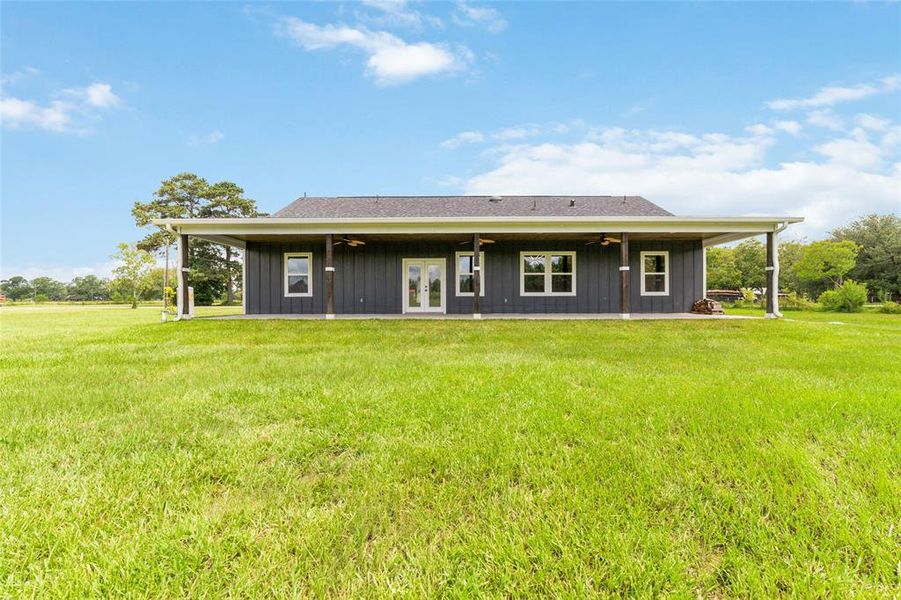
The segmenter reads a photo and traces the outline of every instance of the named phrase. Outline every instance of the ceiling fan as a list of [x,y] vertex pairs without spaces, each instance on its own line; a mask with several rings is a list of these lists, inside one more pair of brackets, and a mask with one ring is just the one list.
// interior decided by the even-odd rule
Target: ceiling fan
[[356,247],[365,245],[366,242],[358,239],[351,238],[345,234],[337,241],[332,244],[336,246],[341,244],[345,244],[350,247]]
[[606,234],[602,233],[598,239],[586,243],[586,245],[599,244],[602,246],[608,246],[611,242],[615,243],[619,243],[622,241],[618,238],[611,237]]
[[[484,238],[479,238],[479,243],[482,244],[491,244],[495,243],[495,240]],[[468,240],[466,241],[460,242],[459,246],[460,245],[472,244],[473,242],[472,240]]]

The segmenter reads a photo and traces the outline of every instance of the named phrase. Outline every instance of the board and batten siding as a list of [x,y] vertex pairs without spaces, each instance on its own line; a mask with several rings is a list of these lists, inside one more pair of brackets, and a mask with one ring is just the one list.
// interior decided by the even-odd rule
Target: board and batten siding
[[[481,313],[616,313],[620,312],[619,244],[603,247],[576,242],[530,241],[499,241],[481,246],[484,252],[485,292],[481,302]],[[456,253],[468,249],[455,243],[422,241],[418,242],[368,242],[365,246],[356,248],[341,245],[334,247],[335,281],[335,313],[340,314],[390,314],[403,312],[402,261],[406,258],[443,258],[446,262],[446,309],[449,314],[472,313],[472,296],[455,296]],[[248,314],[324,314],[326,309],[323,243],[266,243],[248,242],[247,249],[246,310]],[[640,241],[630,243],[631,290],[630,295],[632,312],[688,312],[695,301],[703,297],[703,255],[700,241]],[[576,296],[520,296],[520,252],[576,251]],[[669,252],[670,289],[668,296],[641,296],[640,252],[664,249]],[[286,252],[312,252],[313,293],[311,297],[286,297],[284,293],[284,256]]]

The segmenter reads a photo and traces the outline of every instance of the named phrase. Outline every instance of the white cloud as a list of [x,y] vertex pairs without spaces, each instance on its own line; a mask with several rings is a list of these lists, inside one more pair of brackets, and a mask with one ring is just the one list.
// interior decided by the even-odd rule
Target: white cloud
[[465,27],[478,26],[483,28],[492,33],[499,33],[507,28],[507,22],[499,12],[493,8],[482,6],[473,6],[463,1],[457,3],[456,9],[452,16],[454,22],[458,25]]
[[193,146],[216,144],[226,137],[220,130],[214,130],[208,133],[200,135],[192,134],[189,138],[189,144]]
[[901,75],[892,75],[881,79],[875,82],[850,86],[828,86],[821,89],[812,96],[806,98],[792,99],[778,99],[766,102],[767,107],[774,110],[788,110],[830,107],[840,103],[862,100],[873,95],[892,92],[901,89]]
[[484,134],[478,131],[465,131],[451,138],[445,140],[439,145],[443,148],[448,149],[453,149],[468,143],[478,143],[483,142],[485,138]]
[[54,100],[45,105],[32,101],[9,96],[0,97],[0,121],[3,127],[14,129],[26,126],[30,126],[57,133],[88,133],[87,129],[75,126],[79,117],[98,117],[97,109],[103,110],[121,106],[122,101],[112,90],[111,84],[97,82],[83,88],[71,88],[62,90],[58,95],[66,100]]
[[113,92],[110,84],[102,83],[94,83],[87,87],[84,91],[87,103],[92,106],[100,108],[109,108],[121,105],[121,99]]
[[364,21],[378,24],[382,26],[404,27],[419,29],[426,23],[435,27],[442,27],[443,23],[440,18],[429,15],[425,15],[418,11],[411,8],[408,0],[362,0],[362,5],[380,12],[376,18],[359,11],[356,13],[358,18]]
[[863,113],[855,116],[855,122],[861,127],[875,131],[883,131],[889,128],[891,124],[890,120],[874,116],[874,115]]
[[775,129],[788,133],[791,135],[798,135],[802,128],[801,124],[796,121],[788,120],[783,121],[777,121],[772,124]]
[[33,102],[13,97],[5,97],[0,100],[0,122],[2,126],[14,129],[24,126],[34,126],[48,131],[59,132],[64,132],[69,129],[72,119],[72,114],[75,108],[73,105],[59,101],[55,101],[46,106],[41,106]]
[[767,165],[766,156],[777,140],[769,136],[734,137],[719,133],[689,134],[682,132],[605,128],[592,130],[584,140],[573,143],[534,143],[498,147],[493,154],[496,164],[466,181],[462,188],[468,194],[639,194],[678,214],[725,215],[759,214],[798,215],[808,218],[803,226],[791,228],[795,235],[818,235],[864,213],[897,211],[901,206],[901,164],[881,170],[887,151],[860,139],[843,139],[821,144],[814,149],[825,161],[806,160]]
[[3,73],[0,77],[0,84],[5,85],[11,85],[35,75],[39,74],[39,70],[33,67],[25,67],[9,73]]
[[838,139],[821,144],[813,148],[816,152],[826,157],[834,164],[846,165],[852,168],[862,170],[872,170],[878,168],[882,161],[882,151],[879,147],[864,139]]
[[367,69],[379,85],[387,85],[405,83],[424,76],[455,72],[463,69],[472,61],[473,55],[465,46],[452,49],[448,45],[425,42],[409,43],[390,33],[352,27],[331,25],[320,26],[292,17],[286,17],[279,20],[276,31],[307,50],[331,49],[346,46],[359,49],[368,54]]
[[524,125],[521,126],[506,128],[493,133],[492,138],[497,140],[504,141],[518,140],[536,136],[542,133],[542,128],[537,125]]
[[773,128],[769,127],[766,125],[758,123],[747,127],[746,126],[745,130],[753,135],[762,136],[770,135],[774,132]]
[[826,109],[827,110],[818,110],[810,112],[807,116],[807,123],[816,126],[833,130],[840,130],[844,128],[845,124],[843,119],[830,110]]

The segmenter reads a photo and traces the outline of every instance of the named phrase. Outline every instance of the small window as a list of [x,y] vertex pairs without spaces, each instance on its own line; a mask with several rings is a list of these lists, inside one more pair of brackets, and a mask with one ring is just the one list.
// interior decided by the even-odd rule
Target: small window
[[576,294],[575,269],[575,252],[522,252],[521,257],[521,296],[563,296]]
[[[457,271],[456,275],[457,279],[456,296],[473,296],[474,282],[474,252],[457,252],[456,257]],[[480,297],[485,297],[485,257],[484,252],[480,252],[480,268],[481,278]]]
[[312,253],[285,253],[284,257],[285,289],[285,296],[290,297],[308,297],[312,296]]
[[646,296],[664,296],[669,294],[669,276],[668,272],[669,262],[669,253],[666,251],[649,251],[640,253],[641,267],[641,295]]

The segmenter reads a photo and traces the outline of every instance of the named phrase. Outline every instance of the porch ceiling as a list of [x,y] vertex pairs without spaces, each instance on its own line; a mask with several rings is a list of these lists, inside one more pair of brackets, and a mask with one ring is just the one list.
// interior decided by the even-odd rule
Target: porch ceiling
[[374,240],[426,239],[437,240],[464,240],[475,233],[494,239],[555,239],[590,240],[602,233],[614,235],[627,231],[633,239],[701,239],[706,246],[783,230],[789,224],[804,221],[798,217],[690,217],[657,216],[607,218],[577,217],[566,219],[554,219],[522,217],[504,219],[490,218],[466,219],[298,219],[276,218],[220,219],[161,219],[153,222],[180,233],[242,248],[247,241],[267,241],[297,239],[324,239],[325,234],[352,235]]

